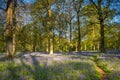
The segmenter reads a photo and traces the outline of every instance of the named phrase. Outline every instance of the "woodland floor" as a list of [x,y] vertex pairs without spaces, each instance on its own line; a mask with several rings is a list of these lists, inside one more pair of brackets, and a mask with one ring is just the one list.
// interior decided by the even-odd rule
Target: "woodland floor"
[[[25,52],[23,53],[19,53],[16,58],[15,57],[12,61],[12,64],[10,63],[12,65],[9,69],[8,67],[9,65],[3,70],[5,70],[9,72],[11,69],[11,67],[13,71],[16,70],[16,72],[15,74],[7,74],[8,77],[3,77],[5,76],[1,75],[3,73],[2,69],[0,71],[0,76],[1,80],[6,80],[6,79],[10,80],[14,79],[19,80],[120,80],[120,65],[120,58],[115,55],[104,54],[90,53],[85,53],[81,54],[75,53],[74,52],[70,54],[56,53],[52,55],[46,54],[48,53],[40,52],[33,52],[31,53]],[[18,75],[16,75],[19,70],[19,68],[15,69],[17,65],[18,68],[18,65],[22,65],[22,67],[24,66],[22,69],[23,71],[27,72],[27,77],[23,75],[21,74],[24,72],[19,73],[19,78]],[[113,62],[112,60],[112,64],[110,63],[109,62],[103,63],[102,63],[105,58],[106,62],[109,57],[109,61],[111,58],[115,58],[115,59],[118,63],[113,64],[114,60]],[[108,68],[107,70],[107,64],[109,66],[109,64],[114,65],[114,64],[116,65],[118,64],[118,66],[114,69],[116,70],[109,70],[109,67]],[[2,55],[0,55],[0,62],[3,62],[1,64],[6,64],[10,62],[10,60],[4,60],[2,59]],[[12,77],[8,79],[8,78],[10,75],[14,76]],[[114,74],[112,74],[113,71],[117,73]],[[116,75],[117,74],[117,78],[114,78]],[[0,64],[0,68],[2,68],[2,67]],[[28,68],[26,69],[24,70],[24,68]],[[36,71],[36,70],[40,70],[38,71],[40,72]],[[42,76],[42,78],[40,77],[38,76]],[[50,72],[46,72],[49,71],[50,69]],[[44,72],[41,72],[39,71],[43,71]],[[50,78],[45,78],[48,77]],[[50,75],[51,73],[51,77]],[[20,76],[22,75],[22,77]],[[116,71],[117,69],[117,72]],[[33,73],[35,74],[32,74]]]

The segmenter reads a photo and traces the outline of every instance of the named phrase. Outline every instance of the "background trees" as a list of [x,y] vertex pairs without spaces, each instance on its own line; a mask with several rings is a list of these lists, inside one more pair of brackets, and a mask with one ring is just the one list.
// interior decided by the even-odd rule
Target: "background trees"
[[[107,1],[99,0],[48,0],[36,0],[38,1],[33,0],[33,2],[28,2],[28,3],[23,0],[7,0],[7,4],[5,0],[1,0],[0,3],[0,33],[0,47],[1,45],[0,51],[5,51],[5,45],[12,45],[6,48],[8,54],[13,54],[16,47],[16,51],[43,51],[48,52],[53,55],[53,52],[59,52],[78,51],[80,52],[84,50],[95,50],[103,52],[106,50],[113,49],[120,49],[120,41],[119,37],[120,33],[119,26],[120,28],[119,19],[119,12],[117,3],[120,3],[119,0],[113,1],[115,0],[105,0]],[[6,38],[7,42],[5,44],[5,40]],[[5,12],[7,13],[5,16]],[[6,33],[7,31],[7,35],[5,35]],[[11,5],[12,7],[9,6]],[[6,17],[6,22],[5,20]]]

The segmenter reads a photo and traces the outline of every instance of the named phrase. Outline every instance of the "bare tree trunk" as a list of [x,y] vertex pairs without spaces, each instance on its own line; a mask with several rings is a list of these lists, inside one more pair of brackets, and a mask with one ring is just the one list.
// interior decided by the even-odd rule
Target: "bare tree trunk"
[[14,4],[13,13],[13,54],[15,54],[15,49],[16,43],[15,39],[16,35],[16,24],[17,26],[16,14],[17,2],[18,1],[14,0]]
[[7,3],[6,16],[6,57],[12,58],[14,53],[13,50],[13,32],[12,19],[12,15],[13,17],[12,12],[12,0],[8,0]]
[[[50,47],[49,46],[50,49],[49,54],[53,54],[53,29],[51,29],[52,25],[51,27],[51,21],[48,21],[49,27],[49,31],[50,29],[49,35]],[[52,17],[51,8],[50,10],[50,6],[49,4],[48,11],[48,15],[50,19]]]
[[73,51],[72,50],[72,31],[71,20],[70,23],[70,47],[69,52]]
[[76,40],[76,53],[78,51],[77,42]]
[[96,50],[95,44],[93,47],[94,51]]
[[48,50],[49,46],[48,48],[49,45],[47,41],[46,46],[46,52],[49,52],[49,48]]
[[53,54],[53,41],[54,40],[50,39],[50,54]]
[[16,35],[14,33],[13,35],[13,55],[15,54],[15,50],[16,44],[15,46],[16,42],[15,39]]
[[50,35],[48,33],[48,52],[50,52]]
[[101,18],[100,23],[100,39],[101,43],[100,44],[100,48],[101,52],[105,52],[105,46],[104,33],[104,22]]
[[77,13],[77,18],[78,30],[78,52],[81,52],[81,33],[80,30],[81,32],[80,27],[80,22],[79,17],[79,13]]
[[54,33],[50,32],[49,45],[49,54],[53,54],[53,34]]
[[36,41],[34,39],[33,46],[33,51],[36,52]]
[[55,41],[54,38],[55,36],[54,32],[54,28],[53,31],[52,35],[53,33],[53,39],[52,37],[53,41],[53,51],[54,53],[55,45]]
[[61,46],[61,36],[62,34],[61,29],[61,25],[59,23],[59,47],[60,53],[62,51]]

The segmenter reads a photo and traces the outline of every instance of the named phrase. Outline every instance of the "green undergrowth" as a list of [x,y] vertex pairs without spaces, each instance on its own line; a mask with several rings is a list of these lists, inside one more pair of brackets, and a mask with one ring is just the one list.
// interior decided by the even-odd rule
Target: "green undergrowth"
[[97,62],[98,66],[102,68],[107,74],[108,80],[120,80],[120,59],[114,56],[115,55],[110,56],[106,56],[102,54],[103,55],[94,55],[93,57],[96,62]]
[[16,64],[15,62],[11,61],[4,61],[0,63],[0,80],[100,80],[101,76],[102,75],[97,72],[95,64],[88,58],[86,57],[80,57],[80,60],[72,60],[72,59],[67,61],[61,62],[57,61],[53,61],[52,64],[48,65],[45,61],[45,63],[38,63],[36,60],[36,63],[31,65],[29,65],[23,62],[20,63],[22,64]]

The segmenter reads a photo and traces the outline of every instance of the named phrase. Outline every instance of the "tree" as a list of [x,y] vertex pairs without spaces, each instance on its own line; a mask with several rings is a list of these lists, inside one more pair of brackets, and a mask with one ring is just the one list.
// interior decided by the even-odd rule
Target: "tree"
[[16,40],[15,42],[16,38],[16,30],[17,22],[16,17],[17,5],[17,0],[13,0],[13,15],[12,13],[13,19],[13,42],[12,40],[13,48],[13,56],[15,53],[15,48]]
[[[46,44],[46,48],[47,52],[50,52],[48,53],[53,54],[53,50],[54,36],[54,22],[55,24],[54,17],[54,12],[51,8],[52,4],[53,6],[54,1],[52,0],[47,0],[45,1],[39,1],[41,2],[37,1],[34,3],[34,7],[32,11],[32,15],[37,21],[38,19],[37,23],[39,26],[43,26],[45,28],[43,28],[45,31],[46,36],[44,37],[48,40],[45,40],[46,42],[45,46]],[[43,34],[42,32],[41,34]],[[42,14],[39,14],[40,13]]]
[[[16,28],[17,20],[16,16],[17,12],[17,4],[18,6],[17,1],[18,0],[2,0],[0,3],[1,4],[0,9],[3,9],[1,10],[5,11],[6,15],[6,29],[5,33],[6,41],[6,57],[13,58],[15,51],[15,40]],[[20,3],[23,1],[21,0],[18,1]]]
[[69,42],[70,46],[69,50],[71,53],[72,49],[72,32],[73,28],[72,30],[73,26],[72,24],[73,20],[72,22],[73,18],[74,20],[75,14],[73,14],[73,9],[74,11],[73,6],[73,2],[70,0],[66,3],[67,9],[66,7],[67,11],[68,12],[66,12],[68,16],[67,17],[67,23],[69,27],[69,40],[70,38]]
[[8,0],[7,2],[6,15],[6,55],[7,57],[11,57],[12,58],[14,54],[13,49],[13,24],[12,26],[13,19],[12,21],[13,17],[13,6],[12,8],[13,4],[12,0]]
[[[110,6],[111,0],[105,0],[107,1],[101,0],[97,0],[97,4],[94,0],[90,0],[90,1],[94,6],[95,9],[98,16],[98,18],[100,26],[100,48],[101,52],[105,52],[105,34],[104,30],[105,24],[104,24],[107,17],[108,19],[110,12],[109,8]],[[103,5],[103,3],[104,3],[104,4]]]
[[[26,9],[24,10],[23,0],[0,0],[0,45],[3,46],[1,50],[4,51],[4,46],[6,45],[6,50],[7,54],[6,55],[10,57],[13,56],[15,51],[46,51],[50,53],[51,55],[55,51],[59,52],[66,51],[70,51],[75,50],[80,52],[83,50],[91,50],[100,48],[98,46],[100,45],[100,47],[101,52],[104,52],[106,48],[107,49],[111,49],[113,48],[118,49],[119,45],[119,29],[116,25],[111,27],[111,23],[114,24],[117,22],[118,25],[119,21],[119,14],[120,10],[118,9],[116,5],[119,1],[117,0],[116,1],[110,0],[102,1],[104,0],[38,0],[32,3],[25,3],[26,5]],[[5,42],[5,36],[6,38],[6,44]],[[3,34],[6,33],[6,35]],[[17,46],[14,45],[17,44]],[[5,28],[6,25],[6,30]]]
[[73,0],[73,4],[75,5],[73,5],[77,16],[77,20],[78,32],[78,51],[81,52],[81,33],[80,20],[80,12],[81,14],[83,0]]

